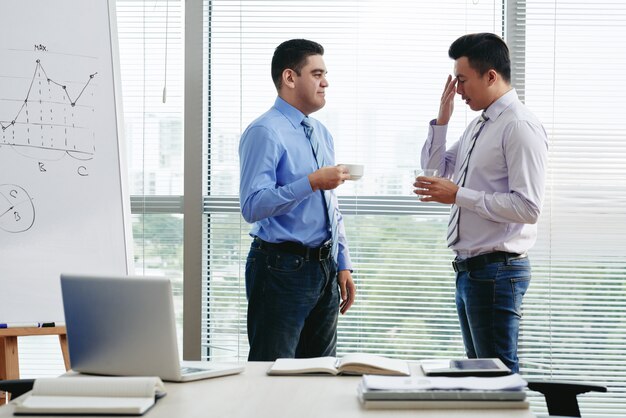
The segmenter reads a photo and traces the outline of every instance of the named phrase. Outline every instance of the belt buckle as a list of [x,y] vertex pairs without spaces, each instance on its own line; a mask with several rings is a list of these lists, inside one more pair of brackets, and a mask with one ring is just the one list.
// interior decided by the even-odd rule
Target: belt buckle
[[326,259],[329,258],[330,253],[331,251],[331,247],[324,245],[323,246],[319,248],[319,257],[318,255],[319,260],[317,261],[321,261]]

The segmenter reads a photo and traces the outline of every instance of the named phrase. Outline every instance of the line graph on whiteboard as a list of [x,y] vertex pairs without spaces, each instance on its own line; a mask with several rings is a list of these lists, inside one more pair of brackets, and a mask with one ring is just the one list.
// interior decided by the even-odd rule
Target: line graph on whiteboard
[[97,72],[86,73],[75,80],[68,80],[65,74],[49,73],[43,59],[35,59],[28,70],[24,69],[25,74],[8,76],[0,74],[0,148],[9,147],[22,156],[44,160],[57,160],[67,155],[76,160],[91,160],[96,153],[94,124],[95,120],[94,89],[94,80],[99,76]]

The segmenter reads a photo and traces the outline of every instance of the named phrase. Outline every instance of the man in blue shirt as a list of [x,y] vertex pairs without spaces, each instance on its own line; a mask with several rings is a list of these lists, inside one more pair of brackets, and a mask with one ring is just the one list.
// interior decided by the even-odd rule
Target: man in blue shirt
[[303,358],[335,355],[338,312],[345,313],[353,303],[356,289],[351,276],[352,267],[341,215],[338,211],[334,189],[351,177],[345,166],[335,165],[333,139],[327,129],[309,115],[325,106],[325,90],[328,86],[322,46],[309,40],[295,39],[284,42],[275,49],[270,70],[278,95],[273,107],[250,124],[243,134],[240,143],[240,204],[244,220],[254,224],[250,233],[253,239],[246,265],[246,290],[248,301],[247,327],[250,350],[248,360],[253,361],[272,361],[278,358]]

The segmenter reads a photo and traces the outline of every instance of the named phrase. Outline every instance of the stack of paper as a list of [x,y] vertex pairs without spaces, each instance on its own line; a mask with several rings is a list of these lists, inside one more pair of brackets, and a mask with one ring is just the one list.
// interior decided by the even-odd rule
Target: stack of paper
[[164,396],[165,390],[163,383],[158,377],[94,377],[74,376],[69,377],[37,379],[30,393],[15,400],[16,407],[14,411],[16,415],[40,414],[72,414],[141,415],[153,406],[156,398]]
[[500,377],[459,377],[461,378],[412,376],[410,377],[364,376],[358,388],[358,395],[365,408],[370,409],[441,409],[514,409],[529,408],[524,389],[528,384],[517,374]]

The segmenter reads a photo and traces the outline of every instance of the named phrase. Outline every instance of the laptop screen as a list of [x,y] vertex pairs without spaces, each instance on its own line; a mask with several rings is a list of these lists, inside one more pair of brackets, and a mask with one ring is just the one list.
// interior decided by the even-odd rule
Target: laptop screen
[[85,373],[111,375],[158,376],[165,380],[178,380],[180,376],[180,360],[178,352],[172,295],[170,280],[163,278],[133,277],[112,277],[62,274],[61,284],[71,366],[73,370]]

